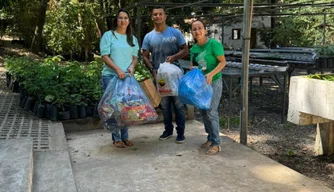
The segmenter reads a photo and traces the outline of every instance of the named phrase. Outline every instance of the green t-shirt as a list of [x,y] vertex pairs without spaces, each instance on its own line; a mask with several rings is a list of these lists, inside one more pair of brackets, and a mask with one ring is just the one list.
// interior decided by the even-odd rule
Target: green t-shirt
[[[203,70],[204,74],[206,74],[212,71],[216,68],[220,61],[216,58],[219,56],[223,56],[224,55],[224,51],[223,47],[221,43],[214,39],[209,39],[207,43],[201,46],[196,45],[195,43],[190,50],[190,60],[193,64],[194,66],[198,66],[200,70],[202,67],[206,67],[206,70]],[[214,76],[212,80],[214,81],[219,79],[222,77],[222,73],[220,72]]]

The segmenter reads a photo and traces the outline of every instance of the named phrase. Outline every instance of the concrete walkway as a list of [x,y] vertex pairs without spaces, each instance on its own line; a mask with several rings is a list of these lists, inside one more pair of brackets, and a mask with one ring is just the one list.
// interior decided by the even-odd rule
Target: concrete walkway
[[131,139],[135,142],[135,146],[122,149],[117,148],[112,145],[111,136],[107,131],[99,129],[95,130],[69,133],[67,136],[74,175],[79,192],[108,192],[112,191],[123,192],[146,191],[151,192],[208,192],[229,192],[266,191],[271,192],[275,191],[284,192],[325,192],[334,191],[319,183],[288,168],[266,157],[247,147],[233,141],[222,135],[222,142],[223,150],[218,155],[212,156],[205,155],[206,150],[199,147],[206,139],[203,124],[195,120],[186,122],[186,142],[182,144],[175,144],[175,137],[165,141],[159,141],[157,137],[161,134],[163,125],[159,123],[130,128],[129,132]]

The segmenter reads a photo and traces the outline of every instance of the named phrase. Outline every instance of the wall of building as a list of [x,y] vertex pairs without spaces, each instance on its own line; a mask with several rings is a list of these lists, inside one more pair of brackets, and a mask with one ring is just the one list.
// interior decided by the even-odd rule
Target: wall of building
[[[227,26],[224,26],[224,47],[227,49],[238,49],[242,47],[242,37],[240,36],[240,39],[233,39],[232,36],[232,31],[233,29],[240,30],[240,35],[242,35],[243,34],[242,30],[243,26],[242,22]],[[254,17],[252,21],[252,28],[260,28],[264,25],[266,27],[270,28],[271,26],[271,21],[270,17]],[[208,29],[211,33],[212,34],[207,34],[212,38],[214,38],[221,42],[222,42],[221,33],[222,35],[222,30],[221,25],[216,24],[212,24],[214,25],[207,26],[207,31]],[[266,48],[261,39],[259,35],[256,35],[256,41],[255,48]],[[187,38],[191,40],[191,37],[187,37]]]

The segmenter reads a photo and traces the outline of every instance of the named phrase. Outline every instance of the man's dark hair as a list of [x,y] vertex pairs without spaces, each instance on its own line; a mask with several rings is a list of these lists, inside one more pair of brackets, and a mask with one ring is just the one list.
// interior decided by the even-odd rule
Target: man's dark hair
[[162,10],[166,13],[164,14],[167,14],[165,7],[161,6],[154,6],[151,11],[151,13],[152,13],[154,9],[164,9]]

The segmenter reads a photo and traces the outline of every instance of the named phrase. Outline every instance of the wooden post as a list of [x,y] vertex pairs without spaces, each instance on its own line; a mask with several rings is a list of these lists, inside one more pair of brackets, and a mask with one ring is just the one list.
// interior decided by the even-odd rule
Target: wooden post
[[248,120],[248,91],[249,69],[249,58],[250,42],[251,30],[253,7],[253,0],[244,0],[244,9],[243,28],[243,32],[242,65],[242,77],[241,75],[242,83],[242,88],[241,92],[242,98],[242,106],[240,112],[240,143],[246,145],[247,145]]
[[315,143],[314,150],[317,156],[318,155],[330,155],[334,154],[334,121],[332,121],[328,123],[318,123],[317,126],[316,140]]

